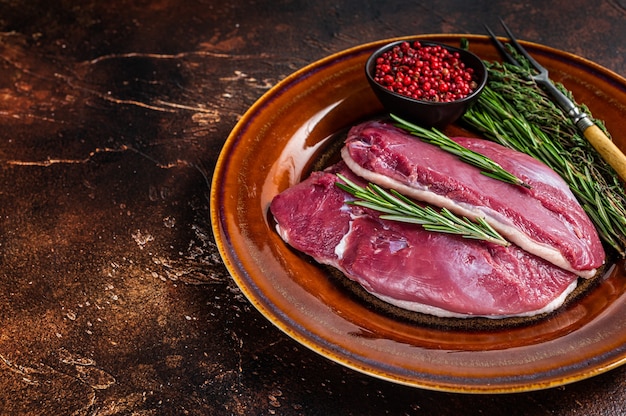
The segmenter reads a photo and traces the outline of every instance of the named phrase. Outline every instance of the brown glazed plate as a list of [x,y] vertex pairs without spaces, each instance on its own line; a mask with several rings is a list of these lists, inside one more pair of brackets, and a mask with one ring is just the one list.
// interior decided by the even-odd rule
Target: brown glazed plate
[[[211,199],[211,218],[215,238],[225,265],[246,297],[267,319],[295,340],[331,360],[372,376],[398,383],[427,389],[468,393],[504,393],[543,389],[577,381],[605,372],[626,362],[626,275],[623,262],[612,263],[602,277],[584,287],[559,310],[547,316],[527,321],[439,320],[394,310],[374,300],[333,272],[287,246],[275,231],[268,205],[274,196],[307,176],[311,169],[327,164],[347,128],[363,120],[383,115],[381,106],[371,91],[364,74],[364,64],[369,54],[384,44],[397,39],[389,39],[355,47],[329,56],[290,75],[262,96],[242,117],[225,143],[213,176]],[[577,56],[540,45],[524,42],[529,52],[549,69],[553,79],[561,82],[598,118],[604,120],[618,147],[626,148],[622,125],[626,117],[626,80],[601,66]],[[469,40],[469,48],[485,60],[499,60],[498,55],[487,37],[474,35],[424,35],[417,38],[434,40],[457,46],[462,38]],[[446,133],[458,133],[459,127],[451,126]]]

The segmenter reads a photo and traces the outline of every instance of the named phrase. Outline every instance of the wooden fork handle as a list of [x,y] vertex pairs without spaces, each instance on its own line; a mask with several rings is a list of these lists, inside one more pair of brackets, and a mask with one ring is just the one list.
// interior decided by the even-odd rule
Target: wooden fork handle
[[598,126],[594,124],[585,129],[583,133],[585,137],[598,152],[602,157],[617,173],[623,181],[626,181],[626,157],[622,151],[617,147],[613,141],[609,139],[606,135]]

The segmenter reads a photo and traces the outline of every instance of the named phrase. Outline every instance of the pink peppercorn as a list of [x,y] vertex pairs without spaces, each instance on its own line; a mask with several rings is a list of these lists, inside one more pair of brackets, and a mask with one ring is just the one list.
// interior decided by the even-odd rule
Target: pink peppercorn
[[439,102],[449,102],[463,98],[470,94],[477,86],[473,76],[473,68],[466,68],[461,60],[458,52],[451,52],[438,45],[422,45],[418,40],[412,43],[404,42],[379,56],[376,61],[374,80],[386,88],[396,93],[416,99]]

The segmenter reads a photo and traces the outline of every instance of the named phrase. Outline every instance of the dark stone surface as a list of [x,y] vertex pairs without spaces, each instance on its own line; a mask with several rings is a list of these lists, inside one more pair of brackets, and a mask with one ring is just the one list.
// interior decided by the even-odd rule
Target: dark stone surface
[[625,415],[626,369],[618,368],[592,379],[549,390],[511,395],[463,395],[426,391],[387,383],[343,368],[297,344],[266,321],[241,295],[221,262],[210,228],[208,199],[211,175],[224,141],[237,120],[258,97],[291,72],[326,55],[365,42],[402,35],[430,33],[484,33],[483,22],[496,27],[501,16],[520,37],[575,53],[626,76],[626,10],[623,1],[481,1],[444,0],[436,2],[354,0],[309,2],[297,0],[235,2],[158,0],[59,2],[1,0],[0,5],[0,315],[0,414],[23,415],[482,415]]

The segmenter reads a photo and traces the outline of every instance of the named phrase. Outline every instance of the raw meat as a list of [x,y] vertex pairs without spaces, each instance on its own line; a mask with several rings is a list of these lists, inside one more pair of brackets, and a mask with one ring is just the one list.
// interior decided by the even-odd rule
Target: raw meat
[[341,162],[324,172],[315,172],[306,180],[284,191],[273,199],[270,209],[277,223],[277,229],[282,238],[294,248],[311,256],[320,263],[334,266],[374,295],[389,303],[405,309],[447,317],[461,317],[482,316],[492,318],[501,318],[511,316],[529,316],[551,311],[561,306],[566,297],[576,286],[577,276],[514,246],[505,247],[448,234],[429,232],[416,225],[383,220],[373,211],[345,203],[351,196],[337,187],[335,173],[339,172],[357,183],[364,183]]
[[489,157],[530,185],[531,189],[505,183],[488,177],[480,173],[479,169],[461,161],[455,156],[421,140],[391,125],[376,121],[371,121],[352,127],[342,151],[342,157],[352,171],[366,180],[387,188],[393,188],[404,194],[436,206],[445,207],[458,214],[472,219],[481,216],[510,241],[524,249],[584,278],[592,278],[605,259],[605,253],[594,226],[562,178],[544,164],[527,155],[486,140],[470,138],[453,138],[458,144]]

